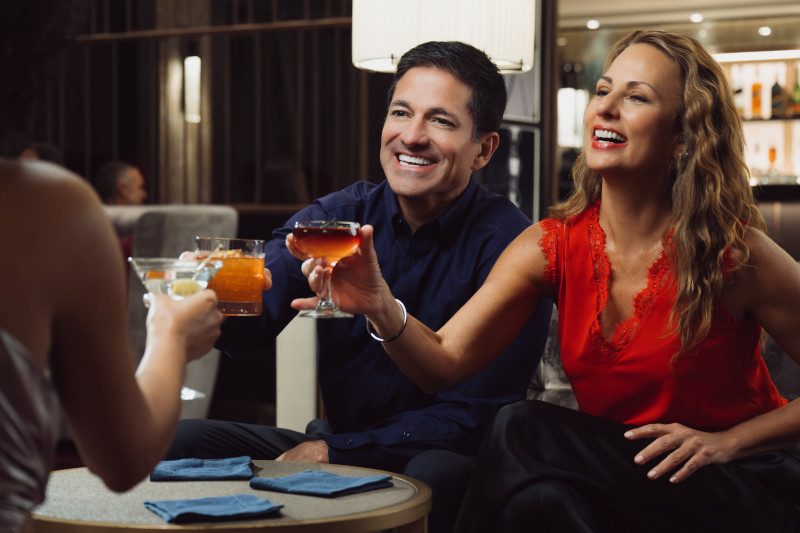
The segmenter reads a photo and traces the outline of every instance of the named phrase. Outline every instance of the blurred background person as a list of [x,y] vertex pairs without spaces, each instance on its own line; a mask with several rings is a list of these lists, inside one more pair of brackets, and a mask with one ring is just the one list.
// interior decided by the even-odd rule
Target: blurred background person
[[140,205],[144,203],[147,195],[144,178],[139,168],[132,164],[117,160],[113,160],[106,163],[99,169],[95,184],[98,193],[105,204],[112,205]]

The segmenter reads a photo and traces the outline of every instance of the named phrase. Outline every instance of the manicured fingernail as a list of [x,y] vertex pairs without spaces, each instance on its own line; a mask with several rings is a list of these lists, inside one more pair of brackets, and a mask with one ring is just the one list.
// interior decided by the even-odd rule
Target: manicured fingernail
[[644,459],[643,456],[639,455],[638,455],[634,458],[634,462],[638,464],[639,464],[643,463]]
[[674,476],[669,479],[670,483],[674,483],[673,484],[677,482],[677,477]]
[[627,431],[624,435],[624,437],[628,438],[632,438],[633,436],[633,432],[631,431]]
[[654,470],[650,470],[652,471],[648,472],[647,477],[651,479],[655,478],[656,474],[656,471]]

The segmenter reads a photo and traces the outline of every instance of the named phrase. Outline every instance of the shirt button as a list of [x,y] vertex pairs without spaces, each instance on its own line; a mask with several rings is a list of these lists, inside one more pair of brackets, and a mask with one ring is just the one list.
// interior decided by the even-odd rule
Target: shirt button
[[405,439],[409,439],[411,438],[411,434],[408,432],[404,431],[401,435],[402,438]]
[[383,357],[382,361],[383,365],[388,365],[390,361],[390,358],[387,356],[383,356]]

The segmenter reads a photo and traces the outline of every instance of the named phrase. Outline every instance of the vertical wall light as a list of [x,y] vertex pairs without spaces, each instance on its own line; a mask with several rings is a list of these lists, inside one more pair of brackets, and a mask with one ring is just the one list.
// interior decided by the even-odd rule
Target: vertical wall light
[[201,108],[201,60],[199,55],[187,55],[184,59],[184,115],[186,123],[201,123],[201,116],[200,112]]
[[521,73],[532,69],[534,53],[535,0],[507,0],[491,2],[484,0],[353,0],[352,31],[352,62],[356,67],[366,70],[380,72],[393,72],[400,57],[408,50],[421,43],[433,40],[445,41],[456,40],[469,43],[487,53],[502,73]]

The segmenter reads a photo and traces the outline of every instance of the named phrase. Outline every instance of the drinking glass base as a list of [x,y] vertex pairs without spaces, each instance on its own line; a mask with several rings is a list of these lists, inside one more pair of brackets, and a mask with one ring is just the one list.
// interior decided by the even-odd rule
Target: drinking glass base
[[353,314],[347,313],[337,309],[315,309],[301,312],[297,315],[302,317],[322,319],[335,318],[350,318],[354,316]]

